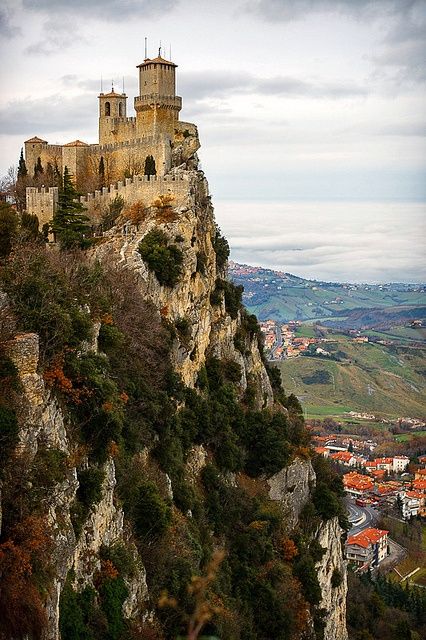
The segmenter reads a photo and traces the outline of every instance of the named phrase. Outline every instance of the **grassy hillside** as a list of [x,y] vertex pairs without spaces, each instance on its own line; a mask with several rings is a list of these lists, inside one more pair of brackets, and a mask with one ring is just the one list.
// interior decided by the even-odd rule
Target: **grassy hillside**
[[[408,317],[424,317],[425,297],[424,287],[417,285],[396,284],[378,285],[335,283],[307,280],[291,274],[231,263],[229,273],[233,281],[244,286],[244,302],[250,312],[256,314],[260,320],[273,319],[280,321],[287,321],[292,319],[307,320],[338,317],[341,321],[346,313],[357,312],[361,310],[392,310],[391,315],[398,314],[402,307]],[[410,310],[423,306],[423,311],[417,310],[410,316]],[[379,324],[380,316],[374,324]]]
[[391,347],[370,343],[358,344],[344,336],[335,336],[335,342],[325,344],[324,348],[335,353],[339,352],[340,362],[325,358],[301,357],[284,360],[278,364],[286,391],[294,393],[302,400],[309,417],[338,416],[347,411],[371,412],[390,418],[401,416],[421,416],[425,414],[425,394],[424,361],[426,349],[411,349],[403,346]]

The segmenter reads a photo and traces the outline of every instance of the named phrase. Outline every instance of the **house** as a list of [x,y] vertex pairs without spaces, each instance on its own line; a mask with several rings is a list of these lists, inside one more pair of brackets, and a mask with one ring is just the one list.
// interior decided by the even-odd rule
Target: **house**
[[321,455],[326,458],[330,457],[329,456],[329,451],[327,448],[320,446],[316,447],[314,447],[314,451],[319,455]]
[[393,462],[392,469],[394,473],[400,473],[404,472],[407,467],[408,467],[410,460],[407,456],[401,455],[399,456],[394,456],[393,458]]
[[415,480],[426,480],[426,469],[419,469],[415,471]]
[[422,504],[424,508],[424,497],[421,492],[411,491],[402,491],[398,493],[402,516],[405,520],[406,519],[417,516],[421,510]]
[[383,470],[389,473],[392,471],[393,467],[393,458],[389,457],[385,457],[387,458],[378,458],[373,461],[376,463],[376,468],[379,470]]
[[368,476],[363,475],[356,472],[351,472],[343,475],[343,482],[345,489],[347,493],[353,496],[360,496],[364,495],[373,490],[373,480]]
[[388,531],[372,528],[368,528],[352,536],[349,536],[346,543],[346,555],[349,561],[355,563],[359,569],[364,570],[377,567],[380,563],[388,554]]
[[339,451],[334,453],[330,454],[329,458],[337,462],[346,466],[355,466],[357,461],[356,457],[348,451]]
[[418,457],[419,464],[424,465],[426,465],[426,455],[423,455]]

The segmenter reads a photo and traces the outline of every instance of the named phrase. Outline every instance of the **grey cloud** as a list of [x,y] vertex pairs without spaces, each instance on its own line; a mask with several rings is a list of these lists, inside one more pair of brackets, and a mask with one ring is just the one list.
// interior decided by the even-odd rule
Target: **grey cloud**
[[5,6],[0,8],[0,34],[4,37],[11,38],[20,33],[20,29],[12,24],[11,19],[11,13],[9,9]]
[[381,17],[385,14],[406,14],[416,5],[422,5],[424,0],[249,0],[245,5],[246,11],[253,13],[268,21],[290,21],[305,17],[309,13],[321,13],[319,12],[350,14],[360,19],[371,19],[371,17]]
[[350,82],[323,83],[319,81],[307,81],[285,76],[277,76],[270,78],[260,78],[246,72],[226,72],[218,70],[187,73],[182,72],[179,77],[179,89],[185,96],[187,100],[200,100],[204,98],[220,98],[225,99],[234,94],[250,94],[271,95],[289,97],[306,97],[338,99],[343,98],[364,96],[368,94],[368,89]]
[[39,12],[42,11],[48,12],[49,15],[66,13],[75,15],[76,13],[87,16],[93,17],[99,20],[113,20],[118,22],[133,16],[146,17],[150,17],[170,10],[177,6],[179,0],[71,0],[29,0],[23,0],[23,7]]
[[79,34],[75,25],[68,20],[65,24],[62,19],[51,19],[43,24],[42,36],[41,40],[28,46],[25,50],[26,53],[33,55],[49,55],[58,51],[66,49],[84,40]]
[[[83,78],[75,74],[66,74],[58,79],[65,88],[78,88],[84,91],[90,92],[93,95],[97,95],[101,88],[101,78],[95,79]],[[122,91],[122,83],[124,78],[124,86],[126,94],[130,97],[130,101],[138,93],[138,88],[137,79],[133,76],[125,76],[123,77],[118,75],[115,77],[104,76],[102,80],[102,87],[104,92],[110,90],[112,82],[114,81],[115,91]]]
[[0,133],[11,135],[17,134],[26,135],[44,135],[56,131],[68,131],[86,128],[96,117],[96,100],[93,95],[85,94],[75,97],[64,97],[61,93],[45,98],[24,100],[12,102],[0,109]]
[[341,203],[319,202],[312,203],[258,202],[239,202],[223,201],[216,204],[216,216],[223,233],[227,236],[231,249],[231,257],[238,262],[264,266],[295,273],[304,277],[338,281],[423,281],[426,277],[424,266],[422,232],[424,205],[407,203],[388,205],[381,203]]

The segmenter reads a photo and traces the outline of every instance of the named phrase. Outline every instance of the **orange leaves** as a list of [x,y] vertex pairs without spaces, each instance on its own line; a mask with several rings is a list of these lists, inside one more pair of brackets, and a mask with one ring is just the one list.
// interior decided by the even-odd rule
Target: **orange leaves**
[[129,397],[126,392],[122,391],[119,396],[123,404],[127,404]]
[[79,405],[82,401],[82,397],[90,395],[89,389],[75,389],[72,380],[66,376],[63,370],[63,355],[59,355],[43,373],[44,380],[47,385],[55,388],[69,398],[73,402]]
[[100,319],[101,323],[105,325],[113,325],[114,323],[112,315],[110,313],[106,313],[102,315]]
[[111,441],[108,446],[108,453],[111,458],[116,458],[118,455],[120,450],[118,445],[115,441]]
[[294,557],[298,554],[298,550],[293,540],[289,538],[283,536],[279,541],[279,547],[282,553],[282,556],[285,561],[290,562],[292,561]]
[[127,217],[131,223],[137,225],[145,219],[146,215],[146,207],[142,201],[137,201],[130,206],[126,209],[125,213]]
[[45,570],[47,565],[46,561],[51,544],[50,532],[45,522],[41,517],[33,516],[28,516],[12,529],[8,540],[0,545],[0,573],[2,580],[2,587],[0,591],[0,618],[2,622],[2,627],[0,631],[0,638],[22,637],[28,635],[32,637],[39,637],[46,621],[41,597],[32,580],[35,565]]
[[63,371],[62,366],[58,361],[49,368],[45,370],[43,376],[46,383],[50,386],[55,386],[60,391],[67,394],[70,394],[73,388],[72,381],[66,377]]

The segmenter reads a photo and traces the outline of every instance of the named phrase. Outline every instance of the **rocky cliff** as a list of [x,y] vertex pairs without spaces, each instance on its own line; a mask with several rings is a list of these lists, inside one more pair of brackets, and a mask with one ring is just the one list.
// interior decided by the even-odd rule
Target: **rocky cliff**
[[[125,207],[117,223],[77,265],[74,258],[58,259],[55,251],[37,248],[14,254],[3,282],[20,331],[3,343],[5,358],[11,362],[20,392],[4,399],[7,415],[17,416],[17,438],[4,470],[6,526],[0,543],[24,550],[29,544],[15,532],[34,512],[42,520],[49,538],[43,562],[33,549],[27,558],[43,585],[32,606],[40,618],[39,630],[8,618],[9,638],[42,637],[49,640],[151,638],[173,638],[201,619],[211,633],[226,639],[312,637],[314,611],[324,609],[324,640],[345,640],[346,576],[337,517],[320,521],[315,513],[316,530],[306,536],[303,529],[316,481],[298,402],[287,398],[275,377],[266,371],[257,324],[241,307],[241,292],[226,280],[227,244],[216,227],[205,177],[197,167],[197,141],[185,140],[174,150],[175,174],[184,175],[188,188],[186,203],[175,206],[172,192],[144,206],[136,221]],[[304,581],[304,566],[313,567],[312,539],[325,550],[316,564],[316,593]],[[55,281],[55,303],[33,319],[34,305],[44,305],[50,282]],[[206,582],[197,582],[215,548],[225,549],[225,560],[207,567]],[[13,509],[14,490],[30,495],[20,514]],[[22,279],[28,291],[41,289],[36,302],[22,303]],[[159,255],[163,262],[174,256],[176,264],[167,263],[169,280],[157,269]],[[156,264],[141,248],[149,237]],[[21,485],[13,469],[24,460]],[[5,597],[14,598],[12,581]],[[33,584],[30,570],[25,585]],[[170,268],[178,275],[170,281]],[[21,266],[30,261],[28,272]]]

